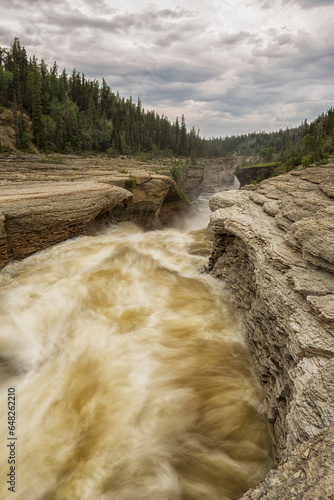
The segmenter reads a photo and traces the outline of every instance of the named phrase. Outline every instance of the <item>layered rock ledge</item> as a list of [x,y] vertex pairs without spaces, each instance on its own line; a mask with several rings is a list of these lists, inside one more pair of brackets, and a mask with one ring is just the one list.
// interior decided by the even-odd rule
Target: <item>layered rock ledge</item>
[[12,259],[21,259],[35,252],[74,236],[93,233],[107,223],[131,220],[145,229],[151,229],[167,225],[178,215],[192,210],[188,204],[183,201],[173,180],[165,175],[149,173],[137,165],[121,163],[122,168],[118,168],[118,164],[107,159],[102,160],[76,158],[67,158],[58,163],[43,159],[27,157],[19,160],[14,158],[2,159],[0,166],[0,268]]
[[[296,469],[306,445],[312,450],[317,446],[317,456],[321,457],[321,446],[333,447],[334,400],[334,190],[334,165],[300,170],[266,180],[250,191],[225,192],[214,195],[209,203],[212,211],[210,225],[216,237],[208,268],[213,275],[225,282],[232,292],[238,307],[242,310],[249,341],[255,360],[255,368],[264,388],[267,413],[278,461],[289,460],[282,473],[273,470],[260,496],[260,489],[243,498],[332,498],[325,487],[325,496],[310,489],[309,496],[302,496],[298,483],[323,481],[321,461],[313,460],[314,470],[308,472],[309,480],[304,469]],[[333,485],[333,467],[330,467],[331,479]],[[280,489],[284,481],[286,489]],[[308,467],[313,467],[310,461]]]

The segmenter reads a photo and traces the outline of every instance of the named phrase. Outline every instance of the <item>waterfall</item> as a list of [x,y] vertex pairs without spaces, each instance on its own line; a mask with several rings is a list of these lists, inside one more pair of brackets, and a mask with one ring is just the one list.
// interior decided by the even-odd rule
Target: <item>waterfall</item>
[[[36,254],[22,261],[9,264],[1,271],[0,326],[1,467],[0,498],[22,500],[116,500],[237,499],[250,487],[262,480],[270,465],[269,441],[262,412],[261,391],[253,374],[252,363],[243,335],[241,321],[223,285],[197,271],[206,262],[211,245],[211,234],[207,229],[185,232],[174,229],[145,232],[130,222],[109,228],[99,235],[72,239]],[[16,403],[13,436],[8,433],[8,388],[15,391]],[[11,441],[16,450],[14,469],[10,469],[8,445]],[[10,489],[10,472],[14,473],[15,496]]]

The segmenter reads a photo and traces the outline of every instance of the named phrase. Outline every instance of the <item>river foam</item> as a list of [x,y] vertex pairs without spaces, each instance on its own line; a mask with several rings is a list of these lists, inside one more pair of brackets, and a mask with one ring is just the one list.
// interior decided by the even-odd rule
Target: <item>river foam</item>
[[[0,299],[1,401],[0,498],[23,500],[214,500],[235,499],[262,479],[270,466],[269,442],[261,409],[261,393],[252,371],[251,359],[244,341],[240,320],[221,284],[197,271],[205,262],[211,243],[211,236],[208,230],[183,233],[177,230],[144,232],[134,225],[127,223],[109,229],[96,237],[82,237],[65,242],[22,261],[8,265],[0,274],[2,290]],[[9,467],[6,447],[7,431],[7,387],[14,387],[17,395],[16,427],[17,437],[17,479],[15,496],[7,489],[6,476]]]

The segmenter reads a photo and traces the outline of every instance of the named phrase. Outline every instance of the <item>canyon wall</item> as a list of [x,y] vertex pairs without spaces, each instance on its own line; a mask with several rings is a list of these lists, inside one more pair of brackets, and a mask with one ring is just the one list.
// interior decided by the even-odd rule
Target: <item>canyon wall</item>
[[212,159],[201,159],[195,164],[190,166],[185,170],[183,172],[180,182],[182,189],[187,196],[193,202],[201,193],[209,191],[211,186],[219,186],[224,184],[233,182],[236,163],[234,159],[228,158],[216,158]]
[[250,167],[244,167],[238,166],[240,167],[235,170],[235,174],[240,183],[240,186],[244,186],[251,183],[252,181],[256,181],[258,179],[263,180],[268,178],[275,170],[278,166],[278,164],[269,164],[260,166],[255,165]]
[[72,237],[85,234],[92,234],[109,223],[131,220],[145,229],[152,229],[170,224],[177,215],[188,213],[192,210],[188,203],[182,200],[175,182],[169,176],[150,174],[143,170],[132,169],[130,173],[125,169],[112,170],[108,163],[95,165],[92,159],[73,159],[67,164],[45,164],[29,158],[25,161],[3,160],[0,166],[0,268],[13,259],[21,259],[33,253]]
[[[209,203],[212,211],[210,225],[216,237],[208,268],[213,275],[226,283],[243,315],[251,349],[254,355],[256,372],[264,388],[265,404],[277,460],[287,464],[269,474],[267,482],[257,489],[246,494],[244,498],[331,498],[329,489],[333,483],[333,466],[329,466],[331,481],[326,480],[320,456],[333,458],[333,432],[331,427],[334,423],[334,190],[334,165],[300,170],[266,180],[250,191],[225,192],[214,195]],[[316,494],[312,485],[319,483]]]
[[[177,216],[195,211],[183,198],[182,194],[175,183],[170,177],[156,173],[165,169],[160,165],[144,165],[133,160],[53,155],[49,157],[34,156],[2,157],[0,163],[0,268],[12,259],[22,259],[30,254],[71,237],[92,232],[110,221],[115,222],[131,220],[145,229],[151,229],[170,225]],[[233,181],[235,164],[234,160],[218,158],[220,159],[202,160],[198,164],[190,166],[184,173],[181,185],[189,198],[194,199],[202,192],[215,185]],[[166,173],[170,172],[166,166]]]

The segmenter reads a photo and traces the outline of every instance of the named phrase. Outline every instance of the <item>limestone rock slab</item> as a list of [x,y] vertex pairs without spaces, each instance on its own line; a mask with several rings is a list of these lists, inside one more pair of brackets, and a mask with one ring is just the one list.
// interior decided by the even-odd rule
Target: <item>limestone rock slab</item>
[[[109,223],[131,220],[145,229],[151,229],[170,224],[177,215],[191,211],[191,207],[181,198],[174,181],[169,177],[144,170],[140,163],[125,158],[121,160],[104,157],[86,157],[54,155],[49,156],[31,155],[0,158],[0,217],[0,268],[11,259],[20,259],[32,253],[70,237],[94,232]],[[147,168],[156,170],[157,166],[148,164]]]
[[54,183],[30,183],[14,187],[2,187],[0,191],[0,210],[2,214],[2,236],[1,240],[2,246],[2,266],[10,259],[21,259],[32,253],[64,240],[64,239],[84,233],[88,225],[100,215],[107,212],[111,212],[117,205],[123,205],[132,198],[132,194],[124,189],[118,187],[101,184],[94,182],[80,182],[76,183],[62,182]]

